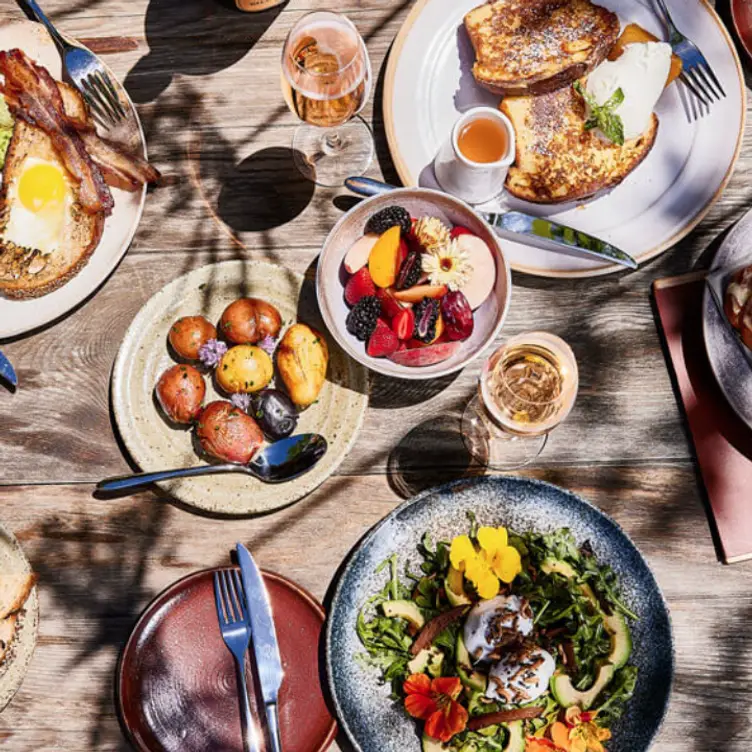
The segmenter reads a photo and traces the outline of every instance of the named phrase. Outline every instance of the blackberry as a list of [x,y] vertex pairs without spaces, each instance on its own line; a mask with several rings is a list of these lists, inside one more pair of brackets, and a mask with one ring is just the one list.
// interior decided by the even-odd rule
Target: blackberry
[[409,252],[399,271],[396,282],[396,286],[398,290],[403,290],[415,286],[418,282],[422,274],[422,269],[421,254],[414,250]]
[[359,300],[350,312],[346,321],[346,325],[347,331],[359,340],[364,342],[369,340],[376,327],[377,320],[381,312],[381,301],[375,296],[365,296]]
[[415,305],[414,309],[415,321],[413,337],[418,340],[425,343],[429,343],[436,338],[436,326],[440,309],[438,300],[425,297],[420,303]]
[[392,227],[398,225],[400,226],[402,234],[408,235],[412,228],[412,221],[409,212],[398,206],[389,206],[379,211],[370,217],[365,228],[365,232],[381,235]]

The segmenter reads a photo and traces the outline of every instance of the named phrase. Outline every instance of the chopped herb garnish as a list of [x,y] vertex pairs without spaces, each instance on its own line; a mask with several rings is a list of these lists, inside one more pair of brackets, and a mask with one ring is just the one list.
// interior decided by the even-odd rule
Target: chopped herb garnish
[[614,111],[624,102],[624,94],[622,89],[618,88],[614,93],[603,105],[599,105],[596,100],[582,85],[580,81],[576,81],[573,88],[585,101],[590,109],[590,115],[585,124],[585,130],[599,128],[606,137],[614,143],[621,146],[625,143],[623,119]]

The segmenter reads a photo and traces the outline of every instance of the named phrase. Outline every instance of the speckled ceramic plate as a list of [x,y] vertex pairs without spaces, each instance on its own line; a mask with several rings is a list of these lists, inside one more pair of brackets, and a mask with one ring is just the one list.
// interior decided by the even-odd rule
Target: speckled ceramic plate
[[[7,706],[21,685],[31,660],[37,639],[39,612],[38,592],[35,586],[29,596],[20,617],[18,627],[8,655],[0,665],[0,712]],[[31,572],[31,567],[15,537],[0,524],[0,572],[8,573]]]
[[[160,374],[174,363],[167,350],[167,337],[171,324],[182,316],[199,314],[216,323],[227,305],[240,296],[253,296],[263,298],[278,308],[286,326],[300,320],[325,333],[317,308],[314,285],[292,271],[266,263],[250,261],[228,261],[201,268],[176,279],[151,298],[136,316],[126,334],[117,356],[112,377],[112,402],[117,424],[128,451],[142,470],[151,471],[196,465],[200,463],[193,448],[191,431],[174,429],[163,419],[154,399],[154,388]],[[368,402],[368,372],[349,358],[328,338],[330,357],[327,380],[317,402],[302,413],[297,428],[298,433],[321,433],[329,444],[328,452],[308,474],[286,484],[268,485],[244,475],[220,475],[160,483],[161,487],[181,502],[213,513],[241,515],[267,512],[290,504],[312,491],[334,472],[350,450],[360,430]],[[207,401],[226,397],[216,392],[207,378]]]
[[417,724],[389,699],[390,688],[379,683],[378,670],[361,665],[355,655],[364,652],[355,630],[357,613],[368,597],[384,585],[386,573],[374,574],[378,565],[395,552],[399,552],[402,567],[406,558],[418,562],[416,547],[427,530],[434,540],[447,540],[468,530],[467,512],[473,511],[481,524],[502,525],[518,531],[549,531],[568,526],[580,543],[589,540],[600,561],[610,564],[620,578],[624,600],[641,618],[632,625],[634,648],[630,661],[640,669],[637,688],[626,715],[613,727],[613,739],[608,743],[609,752],[646,752],[666,713],[674,669],[673,642],[668,609],[652,573],[638,550],[616,523],[586,501],[562,489],[542,482],[510,477],[487,477],[453,483],[427,492],[399,506],[366,536],[348,560],[333,598],[327,628],[327,670],[339,721],[359,752],[420,752]]
[[[703,303],[703,332],[708,357],[717,382],[735,413],[752,429],[752,369],[743,351],[743,347],[733,332],[713,299],[711,292],[706,286]],[[716,253],[711,270],[713,272],[724,270],[730,273],[739,268],[752,263],[752,210],[743,217],[726,238]]]
[[[114,207],[111,216],[107,218],[101,240],[87,264],[74,278],[57,290],[42,297],[28,300],[11,300],[0,295],[0,339],[19,335],[49,323],[69,312],[93,294],[114,270],[127,251],[140,221],[146,195],[146,186],[132,193],[112,188]],[[0,49],[5,50],[20,47],[31,57],[45,66],[56,79],[62,79],[62,63],[57,49],[42,25],[31,21],[0,21]],[[114,138],[146,156],[145,138],[138,115],[125,90],[121,87],[124,99],[130,103],[133,115],[116,134]]]

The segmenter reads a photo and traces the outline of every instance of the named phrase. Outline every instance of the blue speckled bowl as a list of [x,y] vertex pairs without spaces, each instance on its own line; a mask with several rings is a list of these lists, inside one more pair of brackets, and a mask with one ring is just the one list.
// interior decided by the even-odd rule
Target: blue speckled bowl
[[633,627],[634,649],[631,660],[640,670],[635,696],[630,703],[628,712],[613,729],[613,738],[608,744],[609,752],[646,752],[655,736],[667,709],[674,671],[674,647],[668,609],[654,577],[639,551],[614,521],[586,501],[558,487],[541,482],[510,477],[489,477],[455,482],[424,493],[396,508],[364,538],[346,563],[334,596],[327,625],[327,672],[339,721],[359,752],[420,752],[417,724],[389,699],[389,688],[379,683],[378,670],[361,665],[354,657],[364,651],[355,631],[356,616],[366,598],[384,585],[386,573],[374,574],[375,567],[394,552],[414,563],[420,559],[416,547],[426,530],[435,539],[447,540],[468,530],[467,511],[474,511],[480,524],[503,525],[520,532],[531,530],[543,532],[569,526],[579,543],[589,540],[600,561],[611,564],[620,579],[625,602],[641,617]]

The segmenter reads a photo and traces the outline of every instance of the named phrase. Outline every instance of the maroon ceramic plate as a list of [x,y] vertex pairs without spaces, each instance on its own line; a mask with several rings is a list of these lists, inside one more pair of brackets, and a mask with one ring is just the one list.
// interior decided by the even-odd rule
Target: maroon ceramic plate
[[[222,639],[216,615],[213,585],[213,570],[204,570],[179,580],[157,597],[142,614],[124,649],[118,669],[117,685],[119,709],[123,725],[135,747],[146,752],[206,752],[210,750],[242,752],[240,717],[234,662]],[[336,732],[336,725],[327,707],[321,685],[319,661],[319,641],[325,618],[324,609],[309,593],[280,575],[264,571],[264,578],[272,603],[285,676],[280,692],[279,710],[282,742],[285,752],[322,752],[331,744]],[[257,718],[261,704],[256,696]]]
[[752,0],[731,0],[731,9],[733,21],[737,34],[741,43],[748,55],[752,58]]

